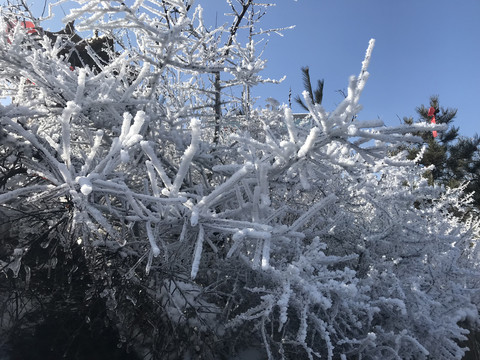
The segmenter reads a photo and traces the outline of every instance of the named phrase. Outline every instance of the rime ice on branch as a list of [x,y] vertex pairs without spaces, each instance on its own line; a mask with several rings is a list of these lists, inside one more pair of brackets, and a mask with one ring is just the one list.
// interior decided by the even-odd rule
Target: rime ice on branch
[[[477,300],[472,293],[476,285],[478,222],[475,217],[461,223],[452,213],[467,210],[468,200],[458,191],[429,186],[422,177],[423,169],[397,149],[406,142],[422,141],[409,132],[440,130],[441,126],[422,123],[412,126],[388,127],[378,120],[357,120],[374,42],[370,42],[359,76],[350,78],[347,97],[331,112],[305,98],[309,112],[308,119],[295,120],[287,107],[256,109],[249,95],[250,87],[262,81],[258,74],[265,62],[257,55],[253,38],[265,6],[250,1],[228,2],[233,14],[232,27],[205,28],[202,8],[187,1],[135,1],[134,5],[94,0],[73,9],[64,21],[76,20],[79,30],[97,30],[114,39],[118,47],[100,73],[88,68],[71,70],[65,60],[57,57],[59,43],[38,42],[20,30],[9,46],[3,39],[0,61],[2,95],[15,97],[15,106],[0,106],[0,149],[2,177],[0,192],[0,209],[16,209],[28,219],[36,219],[40,232],[63,239],[50,249],[78,249],[90,292],[104,298],[108,316],[131,347],[151,358],[168,353],[172,344],[179,344],[171,357],[188,358],[199,351],[207,359],[253,349],[272,359],[287,358],[294,354],[310,358],[443,358],[459,357],[465,351],[458,344],[466,335],[459,322],[477,318]],[[2,271],[18,276],[31,248],[25,235],[6,260],[1,258]],[[27,229],[26,220],[19,219],[20,229]],[[59,224],[67,224],[65,232],[57,231]]]

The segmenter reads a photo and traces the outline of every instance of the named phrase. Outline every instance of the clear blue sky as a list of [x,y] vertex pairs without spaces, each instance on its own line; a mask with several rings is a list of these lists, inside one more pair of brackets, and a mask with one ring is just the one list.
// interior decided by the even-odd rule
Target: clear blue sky
[[[358,74],[370,38],[376,38],[376,43],[369,71],[371,75],[360,101],[364,108],[359,115],[359,119],[381,118],[388,125],[400,124],[398,117],[409,116],[416,117],[415,108],[422,104],[427,105],[430,95],[439,94],[441,106],[459,108],[455,122],[463,135],[470,136],[480,131],[480,0],[300,0],[277,0],[277,7],[271,7],[262,24],[263,28],[295,25],[295,29],[284,32],[284,37],[271,35],[263,57],[269,61],[263,77],[280,78],[286,74],[286,79],[281,85],[262,85],[254,90],[254,94],[262,98],[273,97],[283,103],[287,103],[289,87],[295,96],[303,91],[300,68],[306,65],[310,66],[312,79],[325,79],[324,105],[328,112],[343,99],[337,90],[346,89],[349,76]],[[201,0],[207,19],[214,21],[216,13],[219,23],[231,20],[222,16],[226,9],[224,0]],[[44,0],[29,0],[38,15]]]
[[393,0],[281,0],[266,19],[272,25],[296,25],[295,29],[286,32],[283,38],[271,37],[265,56],[269,61],[266,75],[276,77],[286,74],[288,78],[275,90],[270,86],[266,92],[262,89],[258,94],[270,93],[279,100],[287,102],[289,87],[295,94],[303,90],[300,70],[301,66],[309,65],[313,79],[325,78],[324,105],[330,111],[342,98],[335,90],[347,88],[349,75],[358,74],[370,38],[376,38],[376,43],[369,70],[371,75],[361,99],[364,109],[360,114],[360,119],[370,119],[380,117],[385,123],[393,125],[399,123],[397,116],[416,116],[415,107],[428,103],[430,95],[439,94],[441,106],[459,108],[455,124],[460,127],[461,134],[469,136],[480,132],[480,0]]

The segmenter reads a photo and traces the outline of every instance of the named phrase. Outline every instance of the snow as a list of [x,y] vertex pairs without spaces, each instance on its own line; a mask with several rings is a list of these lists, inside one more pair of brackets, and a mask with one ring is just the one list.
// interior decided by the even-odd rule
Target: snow
[[201,122],[197,119],[193,118],[191,122],[191,130],[192,137],[190,146],[186,149],[184,153],[176,176],[171,188],[171,196],[177,196],[181,185],[187,173],[190,166],[192,160],[194,156],[198,150],[200,139],[200,130]]
[[208,206],[212,202],[217,198],[224,192],[231,187],[245,176],[254,168],[253,163],[247,162],[241,169],[236,172],[226,181],[220,185],[213,191],[208,195],[203,197],[194,208],[191,215],[191,225],[196,226],[198,222],[200,211]]
[[191,273],[191,279],[195,279],[197,275],[199,269],[200,263],[203,247],[203,243],[205,235],[204,229],[202,225],[199,225],[199,230],[197,239],[194,252],[194,256],[192,264]]
[[80,190],[83,195],[87,196],[91,193],[93,189],[91,181],[86,177],[82,176],[83,177],[78,177],[76,180],[77,182],[80,186]]
[[[249,96],[250,87],[263,81],[259,72],[265,64],[254,42],[232,37],[228,26],[206,30],[201,19],[202,9],[187,11],[183,1],[151,2],[136,1],[134,11],[126,5],[113,5],[105,14],[104,1],[93,0],[67,16],[82,28],[129,37],[100,71],[85,68],[70,70],[51,47],[17,42],[16,53],[6,45],[0,56],[1,69],[35,80],[35,86],[13,78],[3,87],[15,95],[15,107],[1,107],[0,168],[3,177],[18,166],[27,169],[7,179],[0,190],[0,209],[15,209],[21,235],[1,263],[6,274],[33,286],[38,272],[62,266],[62,257],[53,256],[38,266],[30,257],[32,233],[52,234],[59,249],[68,253],[73,245],[82,251],[83,284],[105,300],[109,320],[132,347],[162,358],[164,344],[176,344],[170,358],[230,356],[273,359],[293,353],[304,358],[381,358],[388,353],[393,358],[446,358],[464,351],[456,341],[464,336],[459,320],[476,320],[478,313],[478,250],[475,244],[480,223],[475,216],[462,221],[451,212],[471,213],[471,206],[461,190],[428,185],[421,166],[406,158],[406,152],[394,152],[422,139],[413,133],[433,130],[432,124],[388,127],[378,120],[359,121],[360,97],[366,83],[374,41],[370,42],[359,75],[348,80],[348,96],[331,112],[305,98],[310,113],[296,122],[290,109],[273,100],[266,109],[254,108]],[[248,24],[253,24],[262,11],[249,15]],[[247,37],[256,35],[240,25]],[[50,238],[44,247],[51,251]],[[38,59],[34,65],[24,59]]]
[[306,155],[311,149],[313,147],[315,142],[317,138],[320,133],[320,129],[316,127],[312,129],[311,129],[309,134],[304,143],[299,150],[297,156],[300,158],[305,157]]
[[285,120],[287,127],[289,135],[289,139],[291,143],[297,143],[297,135],[296,130],[294,124],[294,120],[292,112],[293,111],[289,108],[285,108]]
[[[153,167],[154,167],[157,172],[162,180],[166,188],[163,190],[168,190],[168,191],[172,188],[172,184],[170,179],[166,173],[166,172],[161,162],[155,154],[153,149],[147,141],[143,141],[139,144],[141,145],[142,149],[149,158]],[[164,194],[164,195],[168,195],[168,192]]]
[[70,125],[71,117],[80,111],[80,107],[72,101],[68,101],[66,107],[63,111],[61,120],[62,128],[62,157],[68,168],[71,164],[70,153],[71,152],[70,145],[71,138],[70,129]]
[[130,161],[130,157],[128,151],[123,149],[120,152],[120,156],[121,162],[125,164],[129,162]]
[[152,231],[151,224],[152,223],[148,222],[146,224],[146,228],[147,234],[150,244],[153,256],[156,257],[160,254],[160,249],[159,249],[157,244],[156,243],[155,237]]

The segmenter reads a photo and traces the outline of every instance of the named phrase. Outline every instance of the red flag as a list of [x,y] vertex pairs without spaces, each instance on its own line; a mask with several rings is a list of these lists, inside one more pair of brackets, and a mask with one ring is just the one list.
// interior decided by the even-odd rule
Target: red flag
[[[429,108],[428,115],[426,116],[431,117],[432,117],[431,122],[432,124],[436,124],[435,113],[435,109],[433,106]],[[432,134],[434,138],[437,137],[437,131],[432,131]]]

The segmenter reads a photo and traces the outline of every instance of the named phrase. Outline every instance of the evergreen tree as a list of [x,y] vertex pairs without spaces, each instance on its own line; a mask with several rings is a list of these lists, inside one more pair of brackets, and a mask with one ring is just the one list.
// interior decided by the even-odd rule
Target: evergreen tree
[[[304,90],[307,94],[308,99],[313,104],[322,104],[323,96],[324,80],[317,80],[317,88],[313,91],[310,75],[310,71],[308,66],[301,68]],[[299,95],[295,96],[295,100],[304,110],[308,111],[308,107]]]
[[[438,132],[438,137],[432,136],[432,131],[428,131],[414,132],[423,138],[423,144],[416,146],[409,147],[410,155],[411,159],[415,158],[418,154],[422,146],[427,145],[419,162],[425,167],[431,167],[424,173],[430,184],[438,183],[450,187],[457,187],[467,182],[465,190],[468,193],[473,193],[473,197],[475,206],[480,209],[480,140],[478,136],[469,137],[459,136],[459,128],[452,125],[457,114],[457,109],[446,108],[440,107],[439,96],[431,96],[428,108],[424,105],[419,106],[416,110],[419,117],[418,122],[431,123],[432,117],[428,115],[430,107],[434,109],[436,124],[443,124],[447,126],[446,130]],[[413,125],[415,121],[411,118],[403,118],[406,124]]]
[[458,142],[449,148],[449,155],[446,165],[452,178],[446,184],[451,187],[455,187],[465,182],[468,182],[465,189],[466,193],[472,193],[473,202],[477,209],[480,210],[480,140],[478,135],[471,137],[459,137]]

